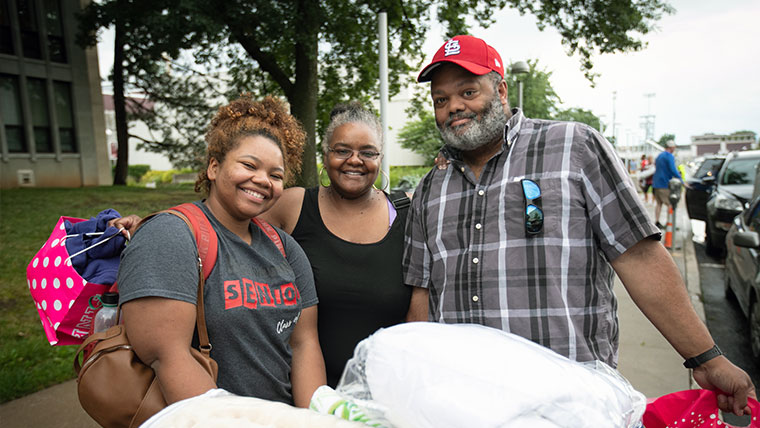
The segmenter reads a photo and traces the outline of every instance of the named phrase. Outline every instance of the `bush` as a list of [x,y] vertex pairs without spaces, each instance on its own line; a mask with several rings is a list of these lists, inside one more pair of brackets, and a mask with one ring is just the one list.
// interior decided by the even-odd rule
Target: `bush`
[[148,171],[145,175],[143,175],[140,181],[143,184],[153,182],[159,183],[162,182],[162,176],[164,173],[164,171],[158,171],[150,170],[152,171]]
[[431,167],[427,166],[390,166],[390,177],[391,189],[395,189],[400,188],[406,191],[413,192],[422,177],[430,171]]
[[139,164],[135,165],[128,165],[128,177],[133,177],[135,182],[140,182],[141,178],[150,170],[150,165],[144,164]]
[[427,164],[432,166],[435,158],[443,144],[443,141],[438,130],[433,113],[425,109],[418,119],[407,122],[398,134],[398,140],[401,146],[423,156],[426,160]]
[[181,174],[194,173],[195,171],[190,168],[185,168],[178,170],[174,169],[165,171],[149,171],[144,175],[140,181],[141,184],[144,185],[148,183],[153,182],[157,184],[168,184],[172,183],[174,175]]

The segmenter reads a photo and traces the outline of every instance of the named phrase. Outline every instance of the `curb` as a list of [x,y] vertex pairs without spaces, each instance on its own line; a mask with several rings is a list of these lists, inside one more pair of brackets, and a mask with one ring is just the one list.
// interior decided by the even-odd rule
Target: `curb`
[[[685,207],[685,201],[678,206],[677,213],[679,218],[686,227],[681,226],[684,231],[681,235],[682,239],[683,267],[682,275],[693,307],[699,318],[705,324],[706,320],[699,273],[699,266],[696,257],[693,241],[693,234],[691,226],[691,221]],[[699,389],[700,387],[694,379],[692,369],[688,369],[689,379],[689,389]]]

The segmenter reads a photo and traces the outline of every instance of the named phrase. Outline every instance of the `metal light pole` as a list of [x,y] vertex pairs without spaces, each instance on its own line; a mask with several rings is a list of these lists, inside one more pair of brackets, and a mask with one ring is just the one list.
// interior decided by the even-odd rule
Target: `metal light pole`
[[390,191],[390,181],[387,143],[388,121],[388,45],[387,20],[387,14],[384,10],[378,13],[378,30],[379,46],[380,50],[379,54],[380,100],[380,106],[381,122],[383,134],[382,149],[383,154],[381,162],[382,177],[381,188]]
[[617,145],[616,132],[616,102],[617,92],[613,90],[612,95],[613,100],[612,121],[612,134],[613,144]]
[[523,109],[523,94],[522,79],[529,71],[529,67],[527,63],[523,61],[518,61],[513,63],[510,71],[517,81],[518,91],[518,108]]

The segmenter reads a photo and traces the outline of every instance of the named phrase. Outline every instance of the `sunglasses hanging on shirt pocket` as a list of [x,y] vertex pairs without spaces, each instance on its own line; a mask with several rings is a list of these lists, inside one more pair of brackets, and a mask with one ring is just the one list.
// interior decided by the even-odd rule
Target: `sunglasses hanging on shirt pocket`
[[539,186],[535,181],[528,179],[521,179],[524,201],[524,224],[526,236],[530,237],[538,234],[543,230],[544,216],[541,206],[541,190]]

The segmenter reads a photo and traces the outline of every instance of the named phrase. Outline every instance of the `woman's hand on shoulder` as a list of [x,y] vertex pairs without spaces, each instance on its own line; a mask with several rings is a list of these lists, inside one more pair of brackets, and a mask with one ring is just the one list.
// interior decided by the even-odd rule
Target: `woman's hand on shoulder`
[[136,215],[132,214],[124,217],[117,218],[109,221],[107,226],[112,226],[118,229],[123,229],[122,233],[127,239],[131,239],[131,236],[133,236],[137,229],[138,225],[142,219],[142,218]]
[[273,207],[258,217],[273,225],[278,227],[287,233],[291,234],[298,220],[305,195],[305,189],[302,187],[291,187],[284,190],[282,195]]

